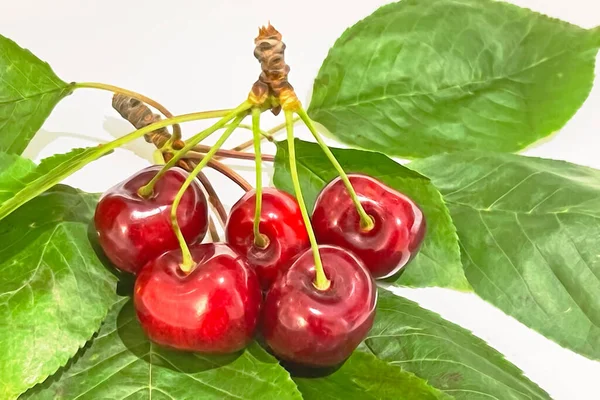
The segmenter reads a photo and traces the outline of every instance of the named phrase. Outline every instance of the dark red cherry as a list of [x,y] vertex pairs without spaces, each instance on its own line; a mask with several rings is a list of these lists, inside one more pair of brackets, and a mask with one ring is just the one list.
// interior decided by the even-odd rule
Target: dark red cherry
[[329,367],[344,362],[365,337],[373,324],[377,294],[374,280],[360,260],[348,251],[334,246],[320,245],[319,249],[325,273],[331,283],[327,290],[319,290],[314,286],[315,274],[314,258],[311,249],[306,251],[285,271],[278,276],[268,293],[263,307],[262,320],[262,331],[266,342],[276,356],[283,360],[311,367]]
[[254,219],[256,195],[255,190],[247,192],[232,208],[225,229],[227,243],[247,258],[249,264],[255,268],[264,289],[269,287],[279,272],[289,266],[292,259],[310,246],[307,232],[302,219],[300,208],[295,198],[289,194],[274,188],[263,188],[261,214],[259,230],[267,238],[267,246],[263,248],[254,245],[253,223]]
[[[144,198],[137,194],[138,189],[150,181],[161,168],[161,166],[149,166],[106,191],[102,196],[96,208],[94,220],[100,244],[107,256],[118,269],[125,271],[135,273],[145,264],[166,251],[180,248],[173,230],[170,217],[171,206],[178,191],[188,176],[187,172],[177,167],[169,169],[157,182],[151,197]],[[192,243],[202,241],[207,231],[208,223],[208,211],[206,199],[198,183],[194,181],[184,193],[177,211],[179,225],[187,242]]]
[[422,211],[410,198],[369,176],[350,173],[349,178],[365,211],[374,220],[374,227],[367,232],[361,228],[359,215],[341,179],[335,179],[324,188],[317,198],[312,217],[312,222],[318,242],[335,245],[348,249],[359,257],[375,278],[384,278],[394,275],[414,257],[419,249],[426,230],[426,222]]
[[157,344],[180,350],[210,353],[231,353],[242,349],[251,341],[259,318],[262,295],[256,274],[247,264],[243,258],[226,244],[220,243],[206,243],[189,246],[195,264],[193,268],[187,275],[180,269],[182,258],[180,250],[169,251],[145,265],[137,276],[134,291],[134,303],[137,315],[143,329],[149,338]]

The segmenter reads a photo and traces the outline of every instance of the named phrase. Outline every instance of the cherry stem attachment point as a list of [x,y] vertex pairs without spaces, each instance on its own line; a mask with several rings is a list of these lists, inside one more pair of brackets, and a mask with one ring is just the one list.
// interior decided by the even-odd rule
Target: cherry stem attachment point
[[315,235],[311,224],[309,215],[303,197],[300,185],[296,162],[294,137],[293,128],[294,123],[292,111],[285,111],[289,160],[290,169],[292,181],[297,199],[299,204],[303,220],[310,242],[315,264],[316,275],[314,285],[319,290],[326,290],[330,287],[331,283],[325,274],[322,263]]
[[213,147],[189,174],[185,181],[182,185],[174,199],[171,209],[171,221],[175,235],[177,236],[182,252],[182,262],[180,265],[181,270],[186,273],[190,272],[194,264],[193,258],[177,221],[177,209],[182,198],[185,192],[190,185],[203,168],[205,167],[216,152],[224,143],[234,131],[239,123],[246,117],[247,113],[246,111],[242,111],[241,115],[238,115],[233,122],[216,142]]
[[338,173],[344,184],[348,193],[351,198],[360,217],[360,225],[362,230],[369,231],[374,228],[374,222],[372,218],[364,209],[347,175],[338,161],[317,131],[312,121],[304,109],[301,106],[296,112],[308,128],[319,145]]
[[[161,104],[154,100],[139,93],[115,86],[96,82],[75,82],[72,87],[75,88],[87,88],[104,90],[134,98],[146,104],[151,106],[163,114],[165,118],[173,118],[173,114]],[[172,125],[173,130],[172,137],[173,141],[181,139],[181,129],[178,123]]]
[[245,118],[246,111],[252,107],[251,103],[245,101],[222,118],[215,124],[187,140],[185,146],[176,152],[174,155],[154,177],[145,185],[138,190],[138,194],[143,197],[148,197],[152,194],[154,186],[158,180],[162,177],[167,170],[176,165],[177,162],[184,157],[187,152],[200,142],[225,125],[232,119],[242,114]]
[[255,198],[255,212],[253,224],[254,244],[257,247],[263,249],[267,247],[268,243],[266,236],[260,233],[260,224],[262,204],[262,170],[261,147],[260,120],[261,110],[255,106],[252,110],[252,123],[253,139],[255,158],[256,181]]

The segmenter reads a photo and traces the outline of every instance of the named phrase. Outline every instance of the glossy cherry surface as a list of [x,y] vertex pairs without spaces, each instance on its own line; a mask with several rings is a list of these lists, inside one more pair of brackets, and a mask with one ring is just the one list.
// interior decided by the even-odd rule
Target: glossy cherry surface
[[265,340],[275,355],[284,360],[312,367],[324,367],[333,366],[342,362],[348,357],[364,338],[372,326],[374,317],[377,294],[373,278],[358,258],[342,248],[322,244],[319,248],[325,273],[331,282],[330,288],[320,291],[313,284],[315,277],[314,257],[310,249],[306,251],[284,272],[278,276],[268,293],[263,307],[262,320],[263,333]]
[[360,217],[341,179],[335,179],[324,188],[317,198],[312,217],[312,222],[318,242],[335,245],[348,249],[359,257],[375,278],[384,278],[394,275],[412,259],[419,249],[426,230],[426,223],[422,211],[410,198],[375,179],[366,175],[350,174],[349,178],[365,211],[374,220],[374,227],[367,232],[360,227]]
[[262,295],[256,274],[240,255],[224,243],[205,243],[191,246],[190,251],[196,264],[189,274],[182,272],[180,265],[182,259],[180,250],[169,251],[144,266],[137,277],[134,290],[134,304],[139,321],[149,338],[157,344],[181,350],[211,353],[231,353],[244,348],[252,338],[259,318]]
[[[156,182],[153,195],[148,198],[143,198],[137,194],[138,189],[150,181],[161,168],[161,166],[150,166],[138,172],[105,192],[96,207],[94,221],[100,244],[107,256],[117,268],[135,274],[143,265],[166,251],[179,248],[178,242],[173,230],[170,217],[172,203],[178,191],[187,177],[187,172],[179,168],[171,168]],[[206,199],[198,183],[193,182],[183,195],[177,211],[179,225],[187,242],[192,243],[202,241],[207,231],[208,223],[208,211]]]
[[261,233],[266,236],[268,243],[264,249],[254,245],[253,223],[254,219],[256,195],[255,190],[247,192],[232,208],[225,229],[227,241],[230,245],[247,258],[249,264],[255,268],[264,289],[269,287],[279,272],[289,266],[293,258],[297,256],[310,246],[307,232],[302,219],[300,208],[295,198],[289,194],[274,188],[263,188],[261,214],[259,229]]

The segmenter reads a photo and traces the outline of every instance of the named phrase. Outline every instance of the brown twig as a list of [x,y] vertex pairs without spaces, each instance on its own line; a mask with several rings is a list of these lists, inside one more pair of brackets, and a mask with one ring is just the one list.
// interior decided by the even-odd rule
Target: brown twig
[[253,85],[248,97],[254,104],[265,104],[270,97],[279,100],[271,105],[271,110],[274,115],[278,115],[282,108],[285,110],[298,105],[298,101],[292,86],[288,81],[288,75],[290,71],[290,67],[285,63],[285,51],[286,47],[282,40],[282,36],[269,22],[268,26],[259,28],[259,33],[255,40],[255,46],[254,55],[261,65],[261,73],[258,79]]
[[[153,113],[146,104],[148,104],[159,110],[166,118],[172,118],[173,114],[168,111],[164,106],[140,94],[138,98],[131,97],[120,93],[113,94],[112,107],[125,119],[131,123],[137,130],[153,123],[161,120],[161,116]],[[171,135],[166,127],[157,130],[151,133],[144,135],[146,142],[155,144],[157,148],[161,148],[171,137]],[[177,139],[181,138],[181,127],[177,124],[173,124],[173,135]]]
[[[123,100],[127,103],[132,102],[131,106],[134,107],[139,103],[147,104],[153,107],[162,113],[167,118],[172,118],[173,114],[161,104],[150,98],[139,93],[112,85],[95,82],[77,82],[72,84],[74,88],[91,88],[110,91],[119,96],[118,100],[113,96],[113,108],[116,104],[115,101],[119,102]],[[181,129],[179,124],[173,124],[173,136],[176,140],[181,138]],[[152,116],[152,111],[148,110],[149,116],[143,115],[138,116],[142,119],[145,118],[149,118],[156,121],[156,116]],[[116,107],[115,108],[124,118],[130,120],[120,111],[128,111],[124,109],[120,110]],[[117,107],[128,107],[128,104],[121,104]],[[157,119],[161,119],[159,115]]]

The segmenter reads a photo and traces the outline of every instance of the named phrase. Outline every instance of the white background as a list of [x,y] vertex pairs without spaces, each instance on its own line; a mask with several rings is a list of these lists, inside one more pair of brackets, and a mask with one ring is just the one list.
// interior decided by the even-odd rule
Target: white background
[[[283,33],[287,48],[286,59],[291,66],[290,79],[304,103],[308,103],[312,82],[329,48],[344,29],[366,16],[386,1],[311,0],[295,1],[152,0],[140,1],[107,0],[97,1],[67,0],[1,0],[0,33],[11,38],[51,64],[58,75],[67,81],[99,81],[129,88],[159,100],[175,114],[218,108],[231,108],[243,101],[259,72],[259,66],[252,54],[257,27],[269,20]],[[397,289],[398,293],[411,299],[472,331],[492,345],[523,370],[527,376],[559,400],[578,400],[597,399],[600,363],[588,360],[551,342],[474,296],[441,289]],[[109,93],[81,89],[60,103],[24,155],[38,159],[76,147],[95,145],[131,131],[131,127],[111,109]],[[600,168],[598,153],[600,128],[600,85],[598,81],[588,100],[566,127],[549,141],[528,150],[526,154],[559,159]],[[152,147],[140,140],[85,168],[65,181],[84,190],[100,192],[150,163]],[[514,0],[513,3],[589,28],[600,25],[600,3],[596,0]],[[227,207],[232,205],[242,193],[237,187],[216,174],[210,173]],[[251,182],[254,181],[252,163],[231,162]],[[233,145],[251,138],[249,131],[240,130],[228,144]],[[206,124],[191,123],[184,125],[184,133],[191,134]],[[282,120],[269,115],[263,118],[265,129],[278,123]],[[274,148],[266,144],[262,151],[274,153]],[[306,132],[300,129],[299,136],[308,140]],[[264,179],[269,179],[272,170],[267,168]]]

